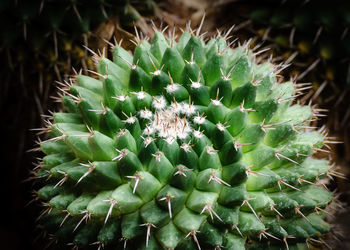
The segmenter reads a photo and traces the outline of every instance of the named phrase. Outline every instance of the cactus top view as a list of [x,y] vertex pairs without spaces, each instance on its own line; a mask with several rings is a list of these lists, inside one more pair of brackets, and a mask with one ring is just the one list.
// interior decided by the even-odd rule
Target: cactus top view
[[310,124],[320,111],[312,107],[293,103],[293,99],[303,90],[303,85],[288,81],[281,84],[278,74],[285,65],[274,65],[269,62],[259,63],[255,60],[259,52],[249,50],[247,43],[232,49],[225,36],[219,34],[205,42],[200,34],[200,28],[194,31],[189,28],[176,41],[174,33],[168,37],[158,30],[151,41],[136,39],[137,46],[132,55],[118,44],[112,46],[113,59],[109,59],[103,54],[93,54],[97,67],[96,78],[80,74],[61,86],[59,95],[65,111],[54,113],[43,131],[49,134],[49,140],[39,142],[41,151],[46,155],[34,174],[42,187],[36,192],[45,207],[39,221],[47,232],[48,237],[60,248],[69,245],[74,248],[140,249],[306,249],[310,244],[323,244],[322,236],[331,228],[324,220],[326,207],[332,200],[332,194],[323,187],[320,180],[332,172],[327,160],[312,158],[313,153],[321,149],[328,139],[322,130],[316,131]]

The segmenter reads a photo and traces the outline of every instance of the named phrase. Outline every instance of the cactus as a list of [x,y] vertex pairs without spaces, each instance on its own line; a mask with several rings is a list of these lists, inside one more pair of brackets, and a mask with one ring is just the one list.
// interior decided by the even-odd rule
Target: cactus
[[97,70],[95,78],[80,74],[60,89],[60,96],[65,112],[56,112],[43,130],[50,138],[38,143],[45,156],[35,174],[42,186],[36,193],[47,209],[41,214],[40,221],[59,247],[69,244],[82,249],[91,245],[114,249],[289,249],[307,249],[307,245],[320,243],[330,227],[324,220],[326,207],[332,200],[332,194],[318,182],[332,172],[327,160],[312,158],[313,153],[320,150],[328,140],[322,131],[316,131],[309,124],[319,111],[311,107],[291,103],[302,86],[291,82],[279,83],[276,78],[282,67],[267,62],[256,64],[256,52],[249,50],[247,44],[232,49],[221,34],[205,43],[198,28],[195,32],[187,29],[176,42],[174,34],[169,37],[158,31],[151,42],[137,39],[137,46],[132,55],[117,44],[112,47],[113,60],[94,53]]

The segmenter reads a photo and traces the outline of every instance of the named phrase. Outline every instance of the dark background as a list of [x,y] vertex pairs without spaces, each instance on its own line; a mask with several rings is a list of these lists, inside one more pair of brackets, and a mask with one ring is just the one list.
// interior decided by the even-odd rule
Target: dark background
[[[19,81],[19,72],[18,68],[11,69],[4,66],[9,63],[5,54],[1,52],[0,63],[0,89],[0,131],[1,141],[0,158],[1,162],[0,171],[0,239],[1,249],[43,249],[44,243],[40,240],[34,241],[41,233],[40,228],[36,228],[35,221],[40,212],[40,207],[35,203],[27,205],[33,198],[33,182],[25,181],[29,176],[30,171],[33,167],[32,163],[36,161],[36,157],[40,157],[40,153],[27,153],[27,151],[35,146],[36,134],[29,129],[43,126],[39,115],[44,111],[45,115],[48,109],[52,109],[56,106],[48,97],[54,90],[53,79],[47,83],[46,95],[38,95],[37,75],[32,72],[32,65],[26,64],[24,70],[29,72],[24,80],[24,84]],[[184,1],[164,1],[167,3],[160,6],[166,16],[167,22],[182,25],[191,17],[198,24],[200,14],[210,5],[205,1],[187,1],[187,5],[183,5]],[[215,31],[214,27],[221,26],[228,27],[234,23],[238,23],[243,20],[225,18],[233,13],[241,8],[245,10],[254,6],[247,6],[236,4],[237,0],[232,3],[224,4],[220,7],[214,6],[208,13],[204,29],[211,31]],[[349,149],[344,145],[337,145],[333,147],[333,155],[345,174],[349,173]],[[345,234],[341,244],[344,249],[350,248],[348,235],[350,222],[350,213],[348,209],[339,214],[335,222]],[[349,200],[350,187],[349,182],[338,179],[330,184],[330,188],[342,192],[340,198],[346,205]],[[350,98],[346,98],[341,109],[334,109],[329,103],[323,107],[331,108],[331,119],[336,119],[333,112],[339,112],[342,117],[350,107],[349,102]],[[319,123],[328,123],[331,130],[331,135],[336,135],[341,140],[349,140],[348,133],[340,132],[334,129],[334,125],[330,119],[325,119]],[[344,85],[336,98],[340,96],[343,91],[347,91],[349,87]],[[242,32],[245,36],[254,35],[246,31]]]

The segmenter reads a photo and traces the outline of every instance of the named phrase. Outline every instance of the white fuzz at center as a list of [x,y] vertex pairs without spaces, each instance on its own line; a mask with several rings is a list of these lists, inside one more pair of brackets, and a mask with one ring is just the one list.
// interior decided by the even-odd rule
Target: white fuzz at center
[[154,99],[152,103],[152,106],[157,110],[161,110],[165,108],[166,106],[166,101],[164,97],[162,96],[158,97],[154,97]]
[[151,120],[143,133],[149,135],[151,132],[156,134],[160,137],[170,141],[177,139],[184,139],[190,135],[193,131],[190,120],[192,115],[195,111],[195,107],[186,103],[180,103],[174,102],[167,106],[164,98],[165,97],[156,97],[152,104],[155,110],[154,113],[148,110],[140,111],[140,115]]
[[171,94],[172,93],[173,93],[179,89],[179,84],[178,84],[172,83],[174,84],[170,84],[165,87],[167,93]]

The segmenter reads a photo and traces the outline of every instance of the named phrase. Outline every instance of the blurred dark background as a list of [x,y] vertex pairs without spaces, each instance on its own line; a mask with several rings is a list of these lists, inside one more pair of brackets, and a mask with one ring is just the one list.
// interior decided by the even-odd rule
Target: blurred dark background
[[[132,36],[134,23],[144,34],[151,35],[150,18],[158,24],[163,23],[183,27],[190,18],[194,26],[198,24],[205,10],[207,15],[203,29],[214,35],[217,27],[228,28],[236,24],[232,35],[239,37],[241,42],[252,37],[252,45],[263,42],[262,47],[269,46],[276,62],[290,60],[293,64],[283,72],[286,79],[291,75],[304,75],[298,82],[310,82],[311,86],[299,100],[306,102],[311,100],[322,108],[329,109],[328,116],[318,121],[317,126],[327,125],[331,135],[345,143],[332,145],[332,160],[340,167],[338,171],[349,177],[350,147],[350,66],[350,9],[348,0],[320,1],[267,0],[263,1],[246,0],[238,1],[231,0],[205,1],[197,0],[131,1],[43,0],[23,1],[1,0],[0,5],[0,94],[1,134],[2,138],[0,183],[1,197],[0,239],[2,249],[43,249],[46,242],[40,239],[41,228],[36,228],[35,220],[42,209],[35,202],[27,205],[33,198],[33,181],[24,181],[30,177],[30,172],[41,153],[27,153],[35,144],[37,137],[31,129],[43,126],[41,115],[48,114],[47,110],[57,110],[57,104],[49,97],[55,93],[54,80],[65,80],[72,72],[72,67],[85,69],[93,68],[93,64],[82,46],[84,44],[96,50],[105,44],[99,37],[109,40],[114,36],[127,40]],[[350,248],[348,235],[350,222],[349,210],[344,210],[334,222],[345,235],[340,245]],[[340,199],[348,207],[350,186],[348,181],[339,178],[329,184],[329,189],[341,192]]]

